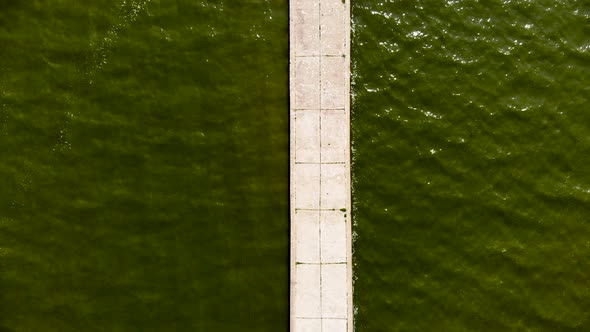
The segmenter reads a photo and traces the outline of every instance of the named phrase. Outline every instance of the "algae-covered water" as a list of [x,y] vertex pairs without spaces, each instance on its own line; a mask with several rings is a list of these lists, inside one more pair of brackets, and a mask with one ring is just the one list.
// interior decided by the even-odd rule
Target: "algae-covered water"
[[121,331],[287,331],[288,325],[288,25],[286,1],[105,0],[101,1],[0,1],[0,331],[14,332]]
[[[43,0],[0,2],[0,331],[286,331],[288,327],[288,58],[287,1],[108,0],[104,1]],[[590,4],[582,1],[401,1],[354,0],[353,5],[353,142],[356,331],[590,331],[590,152]]]
[[401,1],[355,0],[353,5],[353,86],[354,210],[356,241],[354,246],[356,323],[357,332],[400,331],[590,331],[590,115],[590,3],[583,1],[551,0],[477,1]]

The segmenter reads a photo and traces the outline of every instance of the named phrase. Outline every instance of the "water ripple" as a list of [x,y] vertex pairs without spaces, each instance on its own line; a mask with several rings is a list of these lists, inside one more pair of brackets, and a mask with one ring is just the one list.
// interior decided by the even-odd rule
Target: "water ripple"
[[590,7],[573,1],[490,1],[483,7],[481,1],[365,1],[353,1],[353,175],[355,244],[355,294],[357,331],[494,331],[517,330],[558,331],[590,329],[586,311],[590,303],[589,264],[582,258],[590,255],[588,216],[590,182],[585,166],[590,160],[590,120],[588,95],[590,83],[588,14]]

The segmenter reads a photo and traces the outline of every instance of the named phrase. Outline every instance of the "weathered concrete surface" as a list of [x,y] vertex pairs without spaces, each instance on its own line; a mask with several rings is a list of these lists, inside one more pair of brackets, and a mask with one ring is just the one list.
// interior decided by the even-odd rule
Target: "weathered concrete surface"
[[290,97],[291,241],[291,332],[353,332],[351,237],[350,137],[350,0],[290,0]]

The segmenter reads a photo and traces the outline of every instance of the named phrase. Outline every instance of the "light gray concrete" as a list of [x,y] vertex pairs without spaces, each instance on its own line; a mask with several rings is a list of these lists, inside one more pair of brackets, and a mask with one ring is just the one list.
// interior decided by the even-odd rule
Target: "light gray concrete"
[[351,222],[350,150],[350,0],[290,0],[290,142],[291,248],[291,332],[353,332]]

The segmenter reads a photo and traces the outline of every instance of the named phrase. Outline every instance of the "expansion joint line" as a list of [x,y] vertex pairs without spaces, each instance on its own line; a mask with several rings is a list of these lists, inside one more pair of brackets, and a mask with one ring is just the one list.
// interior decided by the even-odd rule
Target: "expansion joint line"
[[322,253],[322,194],[323,196],[322,187],[322,30],[321,32],[322,23],[321,0],[318,3],[318,13],[319,21],[318,19],[319,57],[319,71],[318,75],[319,81],[319,87],[318,91],[319,99],[318,125],[319,131],[319,195],[319,206],[320,210],[318,214],[319,244],[319,277],[320,287],[319,292],[320,328],[320,332],[323,332],[323,298]]

